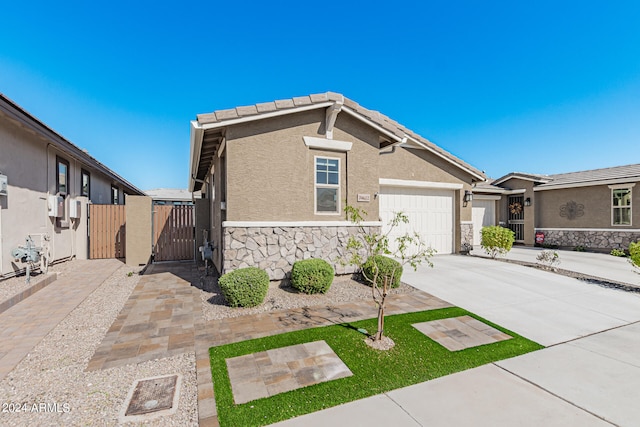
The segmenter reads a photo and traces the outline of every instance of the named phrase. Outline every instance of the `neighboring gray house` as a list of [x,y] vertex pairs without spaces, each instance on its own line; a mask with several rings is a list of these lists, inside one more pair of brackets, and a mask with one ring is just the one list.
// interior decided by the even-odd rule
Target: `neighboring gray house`
[[529,245],[536,244],[536,235],[546,243],[569,248],[581,247],[594,250],[627,249],[630,242],[640,240],[640,187],[636,186],[640,179],[640,164],[550,175],[540,175],[512,172],[488,184],[478,185],[474,188],[474,209],[477,201],[482,198],[493,201],[495,211],[494,224],[500,223],[512,229],[516,234],[516,241]]
[[87,203],[104,204],[125,204],[125,195],[144,195],[141,191],[107,167],[51,129],[5,96],[0,93],[0,278],[12,275],[26,266],[15,262],[11,256],[11,249],[24,244],[27,235],[33,235],[36,245],[40,237],[48,234],[52,261],[75,257],[83,259],[87,257]]

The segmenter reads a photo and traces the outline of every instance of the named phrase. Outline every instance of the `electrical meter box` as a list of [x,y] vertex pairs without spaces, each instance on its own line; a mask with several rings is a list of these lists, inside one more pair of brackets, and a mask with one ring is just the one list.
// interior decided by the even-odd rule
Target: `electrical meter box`
[[77,200],[70,200],[69,203],[69,218],[74,219],[79,219],[81,216],[81,201]]
[[64,197],[54,195],[50,195],[48,201],[48,216],[51,217],[60,218],[64,217],[65,208],[64,203]]
[[7,191],[8,183],[7,176],[2,174],[0,174],[0,196],[7,196]]

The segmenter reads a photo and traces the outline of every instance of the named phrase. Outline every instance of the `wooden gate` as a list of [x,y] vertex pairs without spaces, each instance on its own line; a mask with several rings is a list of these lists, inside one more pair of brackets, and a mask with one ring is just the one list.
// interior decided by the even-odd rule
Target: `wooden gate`
[[125,258],[126,234],[126,214],[124,205],[105,205],[89,204],[89,259],[119,258]]
[[194,205],[173,206],[163,205],[155,205],[153,208],[153,239],[154,261],[162,261],[193,260],[195,240],[194,236],[195,230]]

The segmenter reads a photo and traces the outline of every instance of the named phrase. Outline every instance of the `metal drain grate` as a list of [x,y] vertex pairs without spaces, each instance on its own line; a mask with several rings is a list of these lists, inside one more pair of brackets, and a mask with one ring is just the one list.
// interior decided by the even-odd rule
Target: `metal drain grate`
[[147,379],[138,381],[133,393],[126,411],[125,416],[129,416],[142,415],[172,408],[175,394],[178,377],[176,374],[171,376]]

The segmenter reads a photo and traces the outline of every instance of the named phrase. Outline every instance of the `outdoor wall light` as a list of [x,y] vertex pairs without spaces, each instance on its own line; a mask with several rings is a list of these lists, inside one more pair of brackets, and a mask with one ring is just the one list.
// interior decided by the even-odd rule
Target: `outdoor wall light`
[[524,205],[527,206],[531,206],[531,198],[527,197],[524,201]]
[[466,203],[471,202],[473,199],[473,195],[471,191],[467,190],[465,190],[463,201]]

